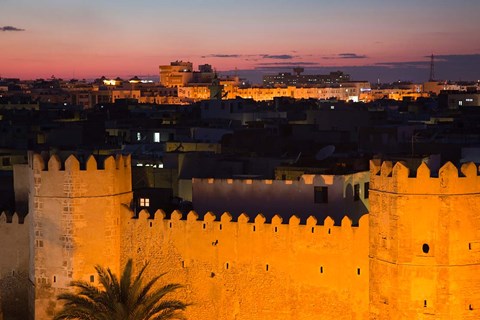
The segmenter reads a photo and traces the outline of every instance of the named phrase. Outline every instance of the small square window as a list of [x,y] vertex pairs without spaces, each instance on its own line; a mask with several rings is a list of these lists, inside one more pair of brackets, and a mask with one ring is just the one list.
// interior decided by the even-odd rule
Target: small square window
[[142,198],[138,199],[140,200],[140,206],[143,207],[149,207],[149,198]]
[[320,186],[316,186],[318,187],[314,187],[314,202],[317,203],[328,203],[328,187]]

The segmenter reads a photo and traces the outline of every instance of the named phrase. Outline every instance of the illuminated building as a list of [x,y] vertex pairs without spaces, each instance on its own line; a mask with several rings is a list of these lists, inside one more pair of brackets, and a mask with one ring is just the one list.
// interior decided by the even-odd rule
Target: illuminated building
[[177,61],[169,63],[171,65],[163,65],[159,66],[160,84],[166,87],[179,87],[184,86],[190,83],[208,83],[212,81],[214,77],[214,73],[211,65],[206,64],[199,66],[199,71],[193,71],[193,64],[190,62]]
[[263,84],[265,87],[288,86],[298,86],[296,87],[310,86],[327,85],[341,83],[350,81],[350,76],[340,71],[331,72],[327,75],[304,75],[300,74],[305,70],[302,68],[294,68],[295,74],[287,73],[279,73],[276,75],[263,75]]
[[160,84],[167,87],[174,87],[183,86],[192,80],[193,76],[193,65],[191,62],[175,61],[168,65],[159,66],[160,74]]
[[[224,85],[223,92],[223,97],[227,99],[235,99],[237,96],[245,99],[252,99],[256,101],[268,101],[278,97],[288,97],[298,99],[318,99],[322,100],[333,99],[345,101],[351,101],[358,102],[362,93],[370,89],[370,84],[367,82],[348,82],[325,87],[297,87],[293,86],[269,88],[270,87],[254,87],[242,88],[237,85],[229,83],[225,83],[219,82]],[[179,87],[179,98],[187,99],[190,101],[198,101],[208,99],[210,94],[207,86],[201,86],[190,85],[183,87]]]

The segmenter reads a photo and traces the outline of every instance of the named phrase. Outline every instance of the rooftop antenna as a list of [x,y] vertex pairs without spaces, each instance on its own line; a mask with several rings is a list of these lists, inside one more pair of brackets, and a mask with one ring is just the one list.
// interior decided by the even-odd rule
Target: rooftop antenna
[[435,80],[434,67],[434,57],[433,52],[431,56],[430,67],[430,76],[429,80],[430,82],[435,81],[434,78]]

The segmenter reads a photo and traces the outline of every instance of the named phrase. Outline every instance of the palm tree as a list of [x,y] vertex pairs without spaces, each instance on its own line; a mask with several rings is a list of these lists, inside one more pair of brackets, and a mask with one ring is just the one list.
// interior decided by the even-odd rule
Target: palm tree
[[96,287],[85,281],[72,281],[71,285],[77,289],[77,293],[62,293],[57,298],[64,301],[63,309],[53,318],[57,320],[70,319],[93,320],[155,320],[182,319],[184,310],[189,305],[178,300],[163,299],[167,295],[182,286],[178,284],[168,284],[152,291],[153,286],[163,274],[155,277],[146,284],[142,286],[143,274],[148,264],[145,264],[135,278],[132,277],[132,259],[129,259],[119,280],[110,270],[97,265],[95,268],[98,274],[102,289]]

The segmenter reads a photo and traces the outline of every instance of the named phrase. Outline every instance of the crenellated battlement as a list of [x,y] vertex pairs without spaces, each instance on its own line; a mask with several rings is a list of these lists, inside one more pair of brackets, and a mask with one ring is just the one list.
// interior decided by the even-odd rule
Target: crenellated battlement
[[370,163],[370,222],[369,237],[370,277],[370,319],[419,319],[426,313],[437,319],[479,319],[479,310],[476,306],[480,296],[474,288],[480,284],[480,278],[478,274],[480,255],[480,221],[478,211],[480,204],[480,178],[478,168],[474,163],[467,163],[457,167],[449,161],[437,170],[432,170],[426,163],[422,163],[416,168],[408,167],[403,163],[381,162],[377,160]]
[[[368,188],[369,174],[368,170],[354,173],[340,175],[326,174],[309,174],[303,175],[297,180],[271,180],[249,179],[194,179],[192,183],[192,200],[195,210],[202,213],[210,211],[220,214],[226,211],[230,212],[235,220],[242,213],[254,215],[260,212],[270,221],[276,214],[282,217],[289,217],[293,214],[297,215],[303,224],[311,214],[323,221],[328,215],[335,221],[335,225],[340,225],[345,214],[353,220],[353,224],[357,225],[360,217],[368,212],[368,199],[363,196]],[[360,199],[354,199],[355,189]],[[320,200],[320,194],[329,199]]]
[[310,216],[306,219],[305,224],[301,224],[301,220],[298,216],[292,215],[286,222],[280,215],[275,215],[270,219],[266,219],[264,215],[260,213],[252,219],[247,214],[243,213],[238,217],[237,221],[233,221],[232,215],[228,212],[224,212],[219,218],[212,212],[208,212],[201,217],[197,212],[191,211],[185,215],[181,212],[177,210],[173,211],[169,219],[163,210],[158,210],[153,214],[145,210],[141,210],[137,218],[132,218],[133,221],[138,221],[138,223],[146,223],[159,224],[163,223],[168,224],[170,228],[183,224],[190,226],[198,225],[205,229],[209,226],[226,224],[244,226],[248,225],[253,226],[268,226],[296,227],[307,230],[311,232],[313,228],[324,229],[328,231],[332,228],[343,229],[351,228],[355,230],[368,227],[368,214],[364,215],[360,220],[358,226],[352,224],[352,220],[346,215],[342,220],[340,226],[334,226],[334,220],[328,216],[322,221],[318,221],[316,217]]
[[[184,283],[186,298],[190,301],[195,301],[195,306],[188,310],[187,317],[193,319],[232,319],[235,312],[239,313],[238,319],[291,318],[302,319],[336,319],[339,313],[349,314],[344,319],[366,319],[364,315],[368,307],[368,286],[369,274],[368,245],[369,216],[365,215],[360,219],[359,226],[355,227],[349,218],[345,217],[340,226],[334,226],[334,220],[329,217],[319,220],[311,215],[306,221],[293,214],[287,219],[277,215],[267,218],[260,213],[251,217],[242,212],[235,220],[228,211],[218,216],[209,211],[203,215],[191,210],[187,215],[175,210],[169,217],[162,210],[153,214],[142,210],[136,219],[131,219],[131,212],[122,218],[122,257],[130,257],[140,263],[146,259],[155,266],[154,273],[167,272],[166,281]],[[291,295],[301,297],[301,311],[295,311],[292,307]],[[325,311],[325,305],[331,303],[336,306]],[[343,297],[348,291],[348,299]]]
[[116,157],[110,156],[104,159],[100,164],[92,154],[83,164],[74,155],[70,155],[65,161],[61,160],[58,155],[52,155],[47,161],[39,154],[33,154],[29,160],[29,165],[32,171],[32,184],[35,196],[66,197],[95,197],[116,194],[131,193],[131,160],[130,156],[117,155]]
[[103,163],[99,164],[93,155],[89,156],[84,166],[80,166],[80,161],[73,155],[71,155],[63,162],[58,155],[52,155],[46,162],[40,154],[35,153],[30,160],[30,167],[36,171],[49,171],[53,172],[60,171],[84,171],[88,172],[99,171],[103,172],[108,171],[115,171],[129,169],[131,166],[131,159],[130,155],[122,155],[110,156],[104,159]]
[[391,192],[399,194],[416,194],[435,195],[439,194],[452,195],[473,194],[480,193],[480,181],[479,168],[473,163],[467,163],[458,168],[449,161],[439,169],[438,173],[432,172],[426,163],[422,163],[417,169],[415,175],[412,175],[410,169],[401,162],[393,163],[389,161],[380,162],[379,160],[370,160],[370,190],[377,191]]
[[[325,175],[313,174],[303,174],[299,180],[283,180],[261,179],[234,179],[230,178],[226,179],[204,178],[193,178],[191,183],[204,183],[211,184],[218,183],[230,185],[235,184],[240,184],[256,186],[275,185],[289,185],[293,187],[297,187],[299,185],[308,185],[321,184],[325,182],[326,177],[331,177],[335,176],[326,174]],[[327,178],[328,182],[331,180]]]
[[24,216],[17,213],[16,212],[12,213],[8,213],[4,211],[0,213],[0,224],[10,224],[14,225],[19,224],[27,224],[28,215],[24,217]]

